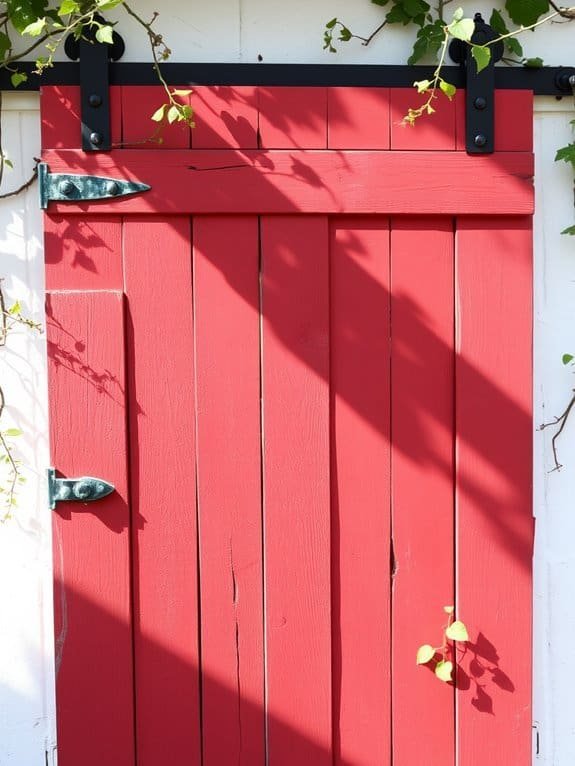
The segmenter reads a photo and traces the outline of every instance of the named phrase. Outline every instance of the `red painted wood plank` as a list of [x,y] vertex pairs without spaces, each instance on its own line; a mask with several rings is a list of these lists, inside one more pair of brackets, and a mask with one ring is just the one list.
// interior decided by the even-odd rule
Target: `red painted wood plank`
[[475,766],[487,763],[527,765],[531,763],[532,582],[531,575],[533,521],[531,489],[532,453],[532,326],[531,219],[487,219],[458,221],[457,231],[457,278],[458,330],[456,372],[457,472],[457,614],[468,624],[471,641],[459,675],[457,700],[458,736],[458,765]]
[[346,150],[354,149],[389,149],[390,143],[390,104],[390,90],[383,88],[330,87],[328,91],[328,148]]
[[186,761],[193,766],[200,764],[196,501],[194,387],[190,221],[182,216],[164,219],[133,217],[124,223],[124,248],[126,287],[129,308],[128,331],[128,387],[130,398],[130,431],[135,613],[136,724],[138,748],[138,766],[177,763],[185,752]]
[[79,148],[81,144],[81,124],[80,91],[79,86],[42,86],[40,90],[41,102],[41,139],[42,149]]
[[200,86],[194,88],[191,97],[191,103],[194,109],[196,126],[191,135],[192,147],[207,149],[238,148],[258,148],[258,112],[257,91],[256,87]]
[[428,96],[418,94],[415,88],[393,88],[390,92],[391,148],[395,150],[454,150],[456,146],[455,113],[455,102],[450,100],[441,93],[437,97],[433,102],[434,114],[422,116],[413,127],[403,123],[403,118],[407,113],[409,108],[417,108],[426,101]]
[[328,220],[318,217],[262,218],[263,323],[264,516],[265,532],[267,711],[268,761],[271,766],[287,766],[295,763],[332,766],[330,538],[329,435],[329,383]]
[[121,244],[122,226],[120,216],[95,216],[87,220],[78,217],[55,215],[44,215],[44,229],[46,248],[46,286],[48,290],[123,289],[123,272]]
[[124,338],[122,294],[117,292],[52,293],[47,300],[47,330],[49,365],[51,451],[53,464],[62,475],[70,477],[89,475],[101,477],[114,484],[116,492],[92,505],[59,503],[54,514],[54,559],[59,764],[97,766],[103,763],[134,766],[133,697],[130,576],[129,512],[125,421]]
[[315,88],[305,87],[259,87],[258,91],[260,147],[271,149],[285,149],[289,148],[312,149],[321,149],[327,147],[327,89],[319,87]]
[[[159,132],[159,123],[151,120],[152,115],[163,105],[167,103],[167,97],[163,86],[123,86],[122,91],[122,144],[136,146],[148,143],[154,150],[163,149],[180,149],[187,148],[191,145],[190,128],[183,123],[163,124]],[[190,96],[178,97],[180,103],[190,103]],[[188,90],[191,88],[182,86],[182,89]]]
[[499,153],[489,156],[469,156],[462,152],[368,152],[300,151],[285,152],[194,150],[183,152],[166,152],[159,163],[155,152],[136,150],[120,150],[111,154],[85,155],[75,152],[46,152],[46,158],[53,172],[74,168],[76,172],[100,173],[143,181],[151,185],[152,190],[139,195],[92,203],[50,203],[51,212],[83,213],[116,213],[185,212],[227,214],[294,213],[327,213],[470,214],[531,214],[533,210],[533,156],[520,152]]
[[415,665],[416,650],[422,644],[440,645],[446,616],[442,607],[453,604],[454,594],[453,411],[454,337],[454,237],[452,219],[392,219],[391,247],[392,255],[391,359],[392,431],[393,539],[396,571],[393,581],[393,741],[394,765],[407,766],[421,762],[424,747],[426,763],[447,766],[454,763],[454,687],[440,683],[431,671]]
[[[533,91],[495,90],[494,111],[495,151],[532,151],[533,143]],[[455,98],[456,108],[456,115],[457,149],[465,151],[466,143],[465,90],[458,90]]]
[[199,471],[198,478],[202,623],[202,726],[204,766],[232,765],[257,766],[265,762],[261,490],[259,289],[259,243],[258,218],[200,218],[194,220],[194,299],[197,377]]
[[365,220],[342,218],[333,220],[331,227],[331,440],[333,664],[334,765],[339,766],[388,764],[391,749],[390,724],[391,701],[390,628],[390,380],[389,376],[390,342],[389,228],[387,219]]
[[[41,137],[42,149],[67,148],[81,148],[81,117],[80,90],[79,86],[42,86],[40,91],[41,95]],[[112,143],[119,143],[121,139],[121,86],[110,86],[109,90],[110,98],[110,132]]]

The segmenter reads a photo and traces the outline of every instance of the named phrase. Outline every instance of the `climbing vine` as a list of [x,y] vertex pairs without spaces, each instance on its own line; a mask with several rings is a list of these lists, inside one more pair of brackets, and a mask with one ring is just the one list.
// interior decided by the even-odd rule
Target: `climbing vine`
[[[4,414],[6,403],[4,391],[0,384],[0,461],[6,470],[0,485],[0,521],[5,521],[11,517],[12,512],[17,505],[17,497],[18,487],[26,482],[26,477],[22,475],[21,469],[22,461],[16,456],[13,444],[14,439],[21,436],[22,432],[17,428],[2,428],[2,419]],[[0,348],[5,347],[9,334],[17,325],[38,332],[42,329],[40,325],[24,315],[19,300],[7,306],[3,289],[3,280],[0,279]]]
[[434,646],[427,644],[420,646],[417,652],[416,661],[417,665],[426,665],[433,667],[436,677],[445,683],[453,681],[453,671],[457,660],[456,655],[456,644],[468,642],[469,637],[466,625],[461,620],[455,620],[455,606],[445,606],[444,611],[448,616],[448,620],[443,629],[442,642],[440,646]]

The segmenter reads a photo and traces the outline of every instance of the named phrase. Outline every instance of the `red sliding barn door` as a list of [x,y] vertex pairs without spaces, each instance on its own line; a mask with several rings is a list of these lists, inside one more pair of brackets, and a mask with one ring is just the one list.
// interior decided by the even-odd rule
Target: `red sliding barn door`
[[[80,152],[77,88],[46,88],[43,94],[44,158],[52,172],[88,173],[148,183],[148,193],[98,202],[51,203],[45,215],[53,462],[62,475],[93,474],[115,483],[116,493],[90,506],[59,503],[54,515],[58,664],[59,762],[61,766],[155,766],[174,763],[195,766],[526,766],[530,763],[531,633],[531,218],[532,214],[531,94],[512,93],[514,123],[497,122],[495,155],[471,158],[462,150],[462,102],[442,102],[436,115],[412,129],[399,125],[414,92],[355,88],[197,88],[191,96],[199,125],[191,134],[172,125],[161,147],[141,148],[151,129],[148,117],[163,100],[159,88],[113,88],[113,139],[123,147],[103,155]],[[444,684],[414,661],[419,644],[440,645],[445,606],[454,604],[471,637],[458,656],[455,684]]]

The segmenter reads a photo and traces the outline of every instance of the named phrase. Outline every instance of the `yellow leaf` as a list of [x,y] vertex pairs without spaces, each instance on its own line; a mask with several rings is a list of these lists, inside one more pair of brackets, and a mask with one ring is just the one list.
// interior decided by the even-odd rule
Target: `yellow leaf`
[[440,661],[436,666],[435,670],[435,674],[441,681],[446,682],[452,681],[452,677],[453,663],[450,661]]
[[447,628],[446,633],[447,638],[451,640],[464,642],[469,640],[468,632],[466,627],[464,623],[460,621],[455,621]]
[[454,612],[454,606],[444,606],[443,608],[445,613],[449,614],[453,614]]
[[152,120],[157,122],[161,122],[164,118],[165,111],[168,104],[164,104],[154,112],[154,113],[151,117]]
[[419,647],[417,654],[416,663],[419,665],[428,663],[435,655],[435,649],[430,645],[426,644]]

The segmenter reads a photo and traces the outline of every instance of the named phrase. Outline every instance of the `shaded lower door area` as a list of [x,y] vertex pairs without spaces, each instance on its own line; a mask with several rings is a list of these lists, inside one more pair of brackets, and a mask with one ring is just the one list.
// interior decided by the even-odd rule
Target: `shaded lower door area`
[[[163,209],[59,206],[45,214],[52,454],[61,475],[93,474],[114,483],[116,492],[93,505],[59,504],[54,514],[56,633],[60,766],[160,766],[480,766],[528,766],[531,760],[531,219],[526,207],[494,212],[492,202],[461,214],[447,203],[445,212],[349,212],[330,202],[328,192],[317,210],[269,212],[271,203],[261,196],[261,211],[218,212]],[[453,682],[445,683],[415,661],[419,645],[441,646],[448,605],[469,628],[469,642],[447,650],[456,667]],[[72,154],[63,150],[47,159],[72,166]],[[225,207],[228,199],[219,186],[205,192]],[[154,152],[154,163],[177,161],[169,152]],[[309,184],[333,188],[299,170]],[[264,152],[253,163],[267,173]]]

